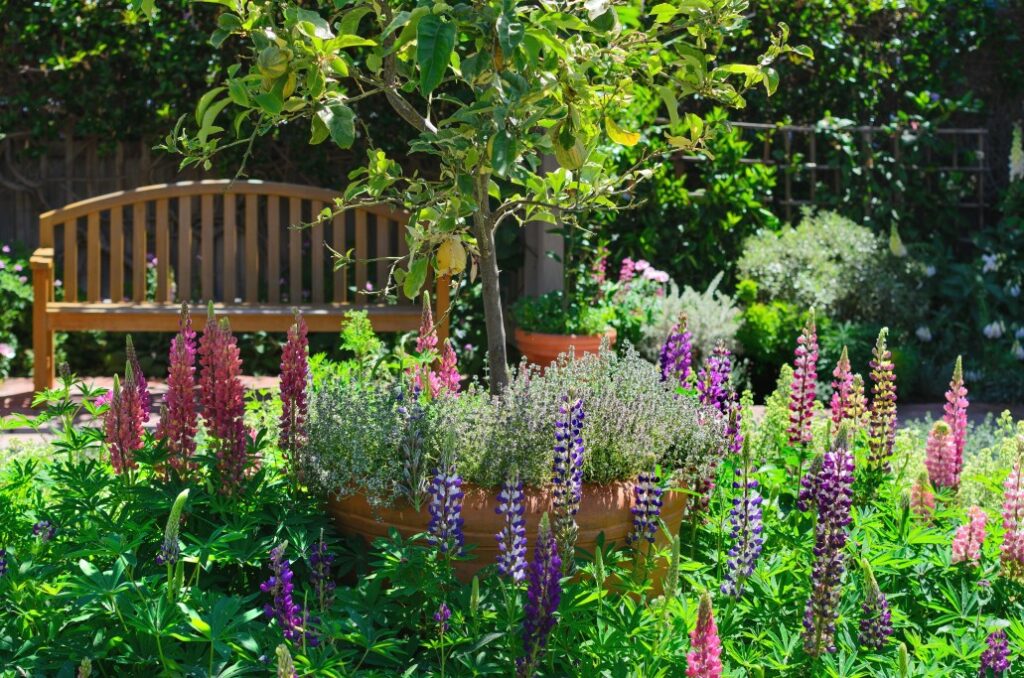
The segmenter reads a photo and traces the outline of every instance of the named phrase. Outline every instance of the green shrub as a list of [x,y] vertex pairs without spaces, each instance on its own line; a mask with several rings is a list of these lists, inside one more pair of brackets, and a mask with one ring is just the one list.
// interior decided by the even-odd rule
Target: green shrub
[[669,289],[660,300],[660,307],[655,321],[644,328],[644,337],[641,346],[644,355],[651,359],[657,357],[662,344],[682,312],[687,315],[687,327],[692,335],[693,358],[695,366],[720,343],[727,347],[730,351],[737,352],[738,346],[737,333],[740,327],[741,313],[730,296],[718,288],[724,274],[719,273],[704,291],[699,291],[687,285],[681,289],[673,282],[669,284]]
[[753,303],[744,309],[737,337],[743,348],[744,356],[750,361],[749,376],[755,392],[762,394],[767,392],[773,385],[780,366],[791,361],[797,338],[808,316],[793,304],[777,301],[768,303]]
[[0,307],[0,380],[8,376],[14,367],[24,368],[29,362],[25,353],[30,341],[30,315],[29,310],[33,294],[28,261],[23,253],[5,244],[0,247],[0,297],[4,301]]

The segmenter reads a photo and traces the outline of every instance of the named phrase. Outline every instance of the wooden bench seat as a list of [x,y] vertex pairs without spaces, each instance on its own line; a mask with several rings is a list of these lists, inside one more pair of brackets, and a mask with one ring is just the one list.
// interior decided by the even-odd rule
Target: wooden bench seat
[[[419,327],[420,308],[407,300],[387,305],[373,291],[385,288],[392,265],[408,255],[405,234],[406,215],[381,208],[356,209],[302,229],[290,227],[315,222],[323,207],[331,205],[337,194],[325,189],[271,182],[218,180],[149,186],[81,201],[40,215],[40,246],[31,257],[34,291],[33,322],[36,390],[51,387],[55,372],[53,335],[55,331],[176,332],[181,301],[195,305],[193,320],[200,329],[205,322],[205,306],[212,301],[217,315],[228,317],[234,330],[285,332],[292,322],[294,308],[301,309],[312,332],[338,332],[343,315],[350,310],[366,310],[376,331],[408,331]],[[447,337],[448,285],[441,279],[436,292],[438,335]],[[331,250],[351,254],[353,264],[334,270]]]

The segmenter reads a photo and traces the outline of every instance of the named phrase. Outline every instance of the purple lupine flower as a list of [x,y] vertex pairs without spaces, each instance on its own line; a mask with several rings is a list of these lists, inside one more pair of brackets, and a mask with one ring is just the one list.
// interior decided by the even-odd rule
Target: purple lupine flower
[[583,422],[585,416],[582,399],[577,399],[568,407],[569,397],[564,395],[555,424],[555,440],[553,460],[553,495],[555,512],[573,517],[578,511],[582,495],[582,469],[584,457],[584,445],[582,435]]
[[639,546],[641,541],[645,540],[653,544],[658,530],[661,510],[663,503],[663,490],[660,484],[662,479],[654,473],[641,472],[633,488],[634,500],[631,511],[633,515],[633,526],[626,539],[627,544]]
[[165,442],[168,456],[168,465],[183,477],[196,467],[191,458],[196,448],[195,439],[198,423],[195,395],[196,334],[192,327],[188,306],[183,303],[179,323],[179,332],[172,340],[169,355],[169,363],[167,383],[168,389],[165,399],[165,408],[157,427],[156,436]]
[[1002,676],[1010,670],[1009,653],[1009,645],[1005,631],[1000,630],[990,634],[987,638],[988,649],[983,652],[978,674],[979,678],[997,678]]
[[308,387],[309,377],[307,325],[301,314],[296,310],[294,324],[289,328],[285,345],[283,349],[280,367],[280,394],[282,406],[279,442],[281,448],[289,458],[293,457],[304,443],[306,436],[305,424],[308,411]]
[[32,532],[34,536],[44,543],[52,540],[55,536],[57,527],[49,520],[40,520],[33,525]]
[[316,639],[305,630],[305,615],[300,605],[295,602],[293,596],[294,585],[293,580],[294,575],[289,560],[283,556],[288,543],[285,542],[271,550],[270,555],[272,575],[264,582],[259,585],[262,592],[272,595],[272,602],[264,605],[264,613],[269,618],[276,619],[285,639],[295,641],[304,636],[311,645],[316,645]]
[[438,632],[442,635],[448,631],[448,623],[451,617],[451,613],[450,609],[445,602],[442,602],[433,616],[433,618],[437,625]]
[[692,335],[687,329],[687,317],[683,312],[679,317],[678,322],[673,326],[660,350],[659,361],[661,372],[661,381],[666,382],[673,378],[680,385],[684,384],[691,374],[692,352]]
[[730,512],[730,540],[734,543],[728,552],[727,569],[721,588],[722,593],[737,598],[743,594],[746,582],[753,573],[762,550],[764,541],[763,532],[762,498],[758,491],[759,485],[758,480],[752,477],[752,473],[749,444],[743,446],[743,464],[735,470],[735,478],[731,486],[738,494],[732,499],[733,507]]
[[148,390],[148,383],[143,373],[130,335],[126,339],[126,350],[127,362],[131,365],[131,369],[134,376],[134,388],[137,390],[139,402],[141,408],[144,421],[149,421],[151,414],[151,396]]
[[813,439],[812,427],[813,413],[816,395],[815,391],[817,378],[818,343],[813,311],[799,337],[795,352],[793,380],[791,384],[789,426],[787,430],[790,445],[809,444]]
[[428,540],[444,554],[462,555],[464,543],[462,509],[463,493],[461,489],[462,481],[453,462],[444,460],[437,468],[429,487],[430,500],[429,507],[430,519],[428,527]]
[[728,440],[729,450],[732,454],[738,454],[742,451],[744,438],[742,432],[742,406],[739,400],[738,394],[731,390],[727,399],[727,415],[725,431],[726,440]]
[[562,565],[555,536],[551,529],[546,513],[540,521],[533,559],[527,570],[528,587],[523,620],[523,638],[524,656],[516,660],[516,677],[521,678],[532,678],[536,667],[547,645],[550,633],[556,622],[555,616],[561,597],[561,575]]
[[499,548],[497,567],[500,574],[511,578],[516,584],[525,579],[527,544],[523,500],[523,484],[517,474],[513,479],[505,481],[498,495],[498,505],[494,511],[503,518],[503,528],[496,536]]
[[320,612],[324,613],[330,608],[333,602],[336,585],[331,572],[334,556],[329,551],[326,543],[321,535],[320,539],[310,547],[310,553],[308,557],[308,562],[310,570],[310,582],[314,591]]
[[7,557],[7,553],[6,549],[0,548],[0,577],[4,576],[7,572],[8,568]]
[[700,403],[713,406],[723,415],[727,415],[727,407],[726,403],[730,389],[729,384],[732,370],[731,353],[722,343],[715,347],[698,374],[697,389]]
[[872,355],[870,376],[873,382],[870,421],[869,445],[870,451],[868,461],[870,467],[875,470],[889,471],[888,461],[892,454],[895,437],[897,420],[896,407],[897,396],[895,366],[891,359],[891,353],[887,348],[886,341],[888,328],[883,328],[879,334]]
[[815,531],[814,564],[812,574],[811,594],[805,607],[804,624],[804,648],[813,657],[836,651],[834,640],[835,626],[842,589],[842,580],[844,573],[844,549],[847,539],[846,526],[851,522],[851,512],[854,459],[848,448],[846,427],[842,427],[837,435],[833,448],[822,456],[814,481],[805,487],[808,497],[816,504],[818,515]]
[[865,600],[862,605],[862,615],[859,625],[859,641],[861,645],[880,651],[886,644],[893,631],[891,620],[891,614],[887,598],[881,591],[866,560],[863,564],[865,575]]

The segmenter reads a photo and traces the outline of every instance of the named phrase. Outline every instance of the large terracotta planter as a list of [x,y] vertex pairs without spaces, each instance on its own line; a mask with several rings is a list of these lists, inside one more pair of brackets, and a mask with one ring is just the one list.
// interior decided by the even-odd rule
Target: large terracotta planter
[[617,335],[615,328],[609,328],[604,334],[592,335],[568,335],[531,332],[516,328],[514,335],[516,346],[529,362],[546,368],[562,354],[569,352],[571,348],[577,357],[591,353],[595,354],[599,352],[603,338],[607,339],[609,347],[614,347]]
[[[576,517],[579,528],[577,547],[590,553],[594,552],[598,536],[604,532],[606,543],[615,542],[622,545],[632,526],[633,482],[617,482],[607,485],[585,485],[580,509]],[[407,504],[389,508],[373,509],[361,493],[342,498],[329,500],[328,509],[342,533],[360,536],[369,541],[388,534],[393,527],[405,537],[426,532],[430,514],[425,506],[418,513]],[[472,550],[473,559],[456,563],[457,576],[467,582],[482,568],[495,562],[498,552],[496,536],[502,526],[502,517],[495,513],[497,490],[468,485],[463,486],[465,495],[462,512],[466,544],[476,547]],[[531,555],[541,516],[550,510],[551,500],[547,490],[526,487],[524,503],[527,537]],[[665,493],[661,517],[673,529],[680,524],[688,496],[682,492]],[[658,539],[663,540],[664,536],[659,532]]]

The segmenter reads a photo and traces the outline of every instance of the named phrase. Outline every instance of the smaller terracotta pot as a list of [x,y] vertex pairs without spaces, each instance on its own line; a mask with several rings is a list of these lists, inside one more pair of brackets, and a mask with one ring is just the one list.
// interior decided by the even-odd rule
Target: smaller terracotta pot
[[[606,485],[584,485],[582,501],[576,517],[578,530],[577,548],[592,554],[596,548],[598,536],[603,533],[605,542],[623,544],[632,527],[633,482],[617,482]],[[363,494],[356,494],[338,499],[330,499],[327,507],[341,533],[360,536],[369,541],[388,535],[390,529],[395,528],[404,537],[427,532],[430,516],[426,505],[417,513],[406,502],[389,508],[372,508]],[[467,582],[484,567],[495,563],[499,551],[496,536],[503,526],[503,517],[496,514],[497,490],[465,484],[462,514],[464,522],[463,528],[466,544],[473,546],[473,559],[455,563],[456,574],[461,581]],[[550,511],[551,497],[546,489],[526,487],[524,491],[524,515],[531,558],[541,516]],[[688,495],[682,492],[667,492],[660,515],[667,525],[678,526],[684,513]],[[659,530],[657,544],[665,545],[664,536]]]
[[568,335],[531,332],[516,328],[514,335],[516,346],[529,362],[545,368],[558,359],[561,354],[567,353],[572,349],[577,357],[587,354],[595,354],[599,352],[602,340],[607,338],[609,347],[614,347],[617,336],[615,328],[609,328],[604,334],[592,335]]

